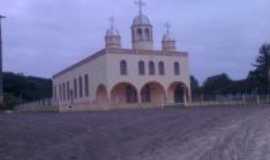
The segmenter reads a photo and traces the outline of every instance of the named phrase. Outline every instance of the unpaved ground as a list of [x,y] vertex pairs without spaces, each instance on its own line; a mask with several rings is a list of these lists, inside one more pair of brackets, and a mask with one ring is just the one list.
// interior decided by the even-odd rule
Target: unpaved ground
[[18,114],[0,114],[0,160],[270,160],[270,106],[268,107],[230,107],[179,109],[128,111],[99,112],[91,113],[64,113],[60,114],[54,113]]

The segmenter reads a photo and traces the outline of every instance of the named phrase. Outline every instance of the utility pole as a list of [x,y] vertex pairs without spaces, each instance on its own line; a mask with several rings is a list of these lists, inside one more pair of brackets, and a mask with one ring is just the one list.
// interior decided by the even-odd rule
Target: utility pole
[[4,100],[3,87],[3,59],[2,50],[3,52],[2,43],[2,23],[1,23],[3,18],[7,18],[1,15],[0,16],[0,104],[3,104]]
[[270,61],[269,63],[270,56],[269,58],[270,54],[270,44],[267,44],[266,47],[266,69],[267,83],[267,94],[270,94],[269,90],[270,92]]

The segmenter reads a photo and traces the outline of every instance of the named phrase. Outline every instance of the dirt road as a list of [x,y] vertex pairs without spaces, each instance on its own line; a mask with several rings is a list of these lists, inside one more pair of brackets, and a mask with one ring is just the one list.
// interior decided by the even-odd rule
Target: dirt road
[[127,111],[100,112],[86,113],[64,113],[60,114],[54,113],[20,114],[0,114],[0,160],[107,160],[117,160],[270,160],[270,108],[264,107],[249,107],[245,108],[241,107],[209,107],[207,108],[178,109]]

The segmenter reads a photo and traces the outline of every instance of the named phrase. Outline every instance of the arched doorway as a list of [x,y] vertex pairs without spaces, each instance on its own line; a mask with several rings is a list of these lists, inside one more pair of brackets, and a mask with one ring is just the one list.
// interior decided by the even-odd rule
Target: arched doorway
[[160,105],[165,103],[165,99],[166,95],[164,87],[159,83],[157,82],[149,82],[142,87],[141,92],[140,91],[142,103],[150,103],[156,105]]
[[108,94],[107,90],[105,85],[99,85],[96,91],[96,103],[99,105],[104,105],[109,103]]
[[187,102],[188,94],[188,90],[185,84],[181,82],[175,82],[171,84],[168,89],[168,100],[170,103],[185,104]]
[[123,82],[124,83],[120,83],[116,85],[115,85],[111,91],[111,102],[114,104],[131,104],[138,103],[138,96],[136,87],[129,83]]

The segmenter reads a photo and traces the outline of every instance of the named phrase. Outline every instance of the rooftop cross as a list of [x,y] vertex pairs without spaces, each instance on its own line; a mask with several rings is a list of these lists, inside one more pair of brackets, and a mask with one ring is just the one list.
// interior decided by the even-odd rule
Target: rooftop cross
[[134,4],[138,5],[139,9],[139,15],[142,15],[143,13],[143,7],[147,4],[141,0],[139,0],[134,2],[136,3]]
[[168,34],[170,33],[171,26],[169,22],[166,22],[168,23],[164,23],[166,24],[164,25]]
[[115,18],[113,16],[109,18],[111,28],[113,29],[115,24]]

